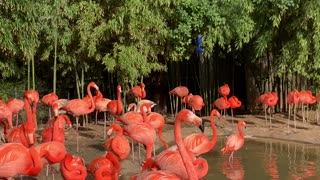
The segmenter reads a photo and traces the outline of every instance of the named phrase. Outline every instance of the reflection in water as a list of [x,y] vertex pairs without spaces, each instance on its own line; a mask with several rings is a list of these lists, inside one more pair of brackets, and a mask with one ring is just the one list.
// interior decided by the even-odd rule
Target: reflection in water
[[228,158],[223,158],[222,167],[222,173],[225,174],[226,177],[231,180],[243,180],[244,178],[245,173],[243,165],[241,164],[242,158],[243,157],[234,157],[232,162],[230,164]]
[[[224,144],[218,142],[212,151],[203,156],[208,160],[209,168],[209,174],[204,179],[229,179],[233,180],[252,179],[266,180],[275,179],[295,180],[310,179],[320,180],[320,168],[316,165],[320,160],[320,147],[308,144],[288,143],[288,142],[269,140],[258,140],[246,139],[244,147],[235,154],[233,162],[229,163],[228,160],[228,156],[223,156],[219,150],[221,149]],[[222,137],[219,141],[223,141]]]

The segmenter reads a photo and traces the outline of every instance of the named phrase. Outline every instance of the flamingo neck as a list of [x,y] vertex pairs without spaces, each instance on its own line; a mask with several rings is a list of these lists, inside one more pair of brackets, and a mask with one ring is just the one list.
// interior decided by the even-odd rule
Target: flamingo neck
[[211,113],[210,118],[211,127],[213,136],[212,139],[207,147],[210,151],[215,145],[217,141],[217,132],[214,120],[214,116],[213,113]]
[[207,175],[209,167],[208,168],[208,164],[206,160],[202,158],[199,158],[193,162],[194,165],[197,169],[199,179],[200,178],[205,177]]
[[135,111],[136,113],[137,109],[137,104],[133,104],[133,111]]
[[121,115],[122,111],[122,107],[123,109],[122,104],[121,93],[118,89],[117,91],[117,114],[120,115]]
[[238,127],[238,130],[239,136],[243,138],[244,136],[242,131],[241,126],[239,123],[237,129]]
[[91,107],[89,108],[89,112],[93,112],[95,109],[95,103],[93,98],[92,95],[90,88],[94,86],[88,85],[87,88],[87,93],[91,101]]
[[115,135],[119,137],[123,135],[123,130],[120,126],[115,129],[117,131],[117,135]]
[[30,169],[28,173],[28,175],[32,176],[36,176],[41,172],[43,165],[42,167],[42,162],[40,157],[38,153],[35,148],[30,148],[29,151],[33,165]]
[[142,104],[140,107],[140,113],[141,113],[143,117],[143,121],[144,123],[147,119],[147,116],[144,110],[144,107],[146,107],[146,104]]
[[189,180],[198,180],[197,173],[193,166],[193,164],[187,151],[183,143],[181,132],[181,121],[178,117],[178,119],[176,119],[174,126],[174,131],[175,141],[178,148],[178,150],[180,154],[188,175]]

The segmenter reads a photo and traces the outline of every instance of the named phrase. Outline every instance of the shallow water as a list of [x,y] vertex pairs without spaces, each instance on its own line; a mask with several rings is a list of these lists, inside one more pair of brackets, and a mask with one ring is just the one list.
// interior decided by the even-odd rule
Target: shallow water
[[293,180],[308,179],[315,179],[320,180],[320,146],[318,146],[307,144],[294,143],[282,141],[259,139],[246,139],[243,147],[239,151],[235,152],[233,162],[229,163],[228,158],[230,154],[222,155],[220,151],[223,148],[225,139],[220,138],[212,151],[201,156],[208,160],[209,168],[209,174],[203,179],[207,180],[216,179],[222,180],[229,179],[235,180],[248,179],[248,180],[255,179],[263,180],[278,179]]

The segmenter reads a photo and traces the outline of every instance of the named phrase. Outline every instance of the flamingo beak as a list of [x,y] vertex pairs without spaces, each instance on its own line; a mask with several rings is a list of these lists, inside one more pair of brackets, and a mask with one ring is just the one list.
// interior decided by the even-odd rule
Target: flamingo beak
[[199,127],[199,129],[200,129],[203,134],[204,132],[205,128],[204,124],[204,121],[202,121]]

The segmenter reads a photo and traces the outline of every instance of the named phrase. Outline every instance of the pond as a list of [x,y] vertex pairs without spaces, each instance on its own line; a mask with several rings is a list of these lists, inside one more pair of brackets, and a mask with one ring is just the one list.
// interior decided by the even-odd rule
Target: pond
[[237,180],[246,179],[257,179],[261,180],[280,179],[320,179],[320,169],[318,165],[320,160],[320,146],[317,146],[309,144],[304,144],[281,141],[266,139],[246,139],[243,147],[239,151],[235,152],[233,162],[229,163],[228,158],[230,154],[222,155],[220,151],[224,147],[225,138],[220,138],[213,150],[202,156],[208,161],[209,167],[209,173],[204,179],[208,180],[215,179],[215,180],[220,179],[222,180],[227,179]]

